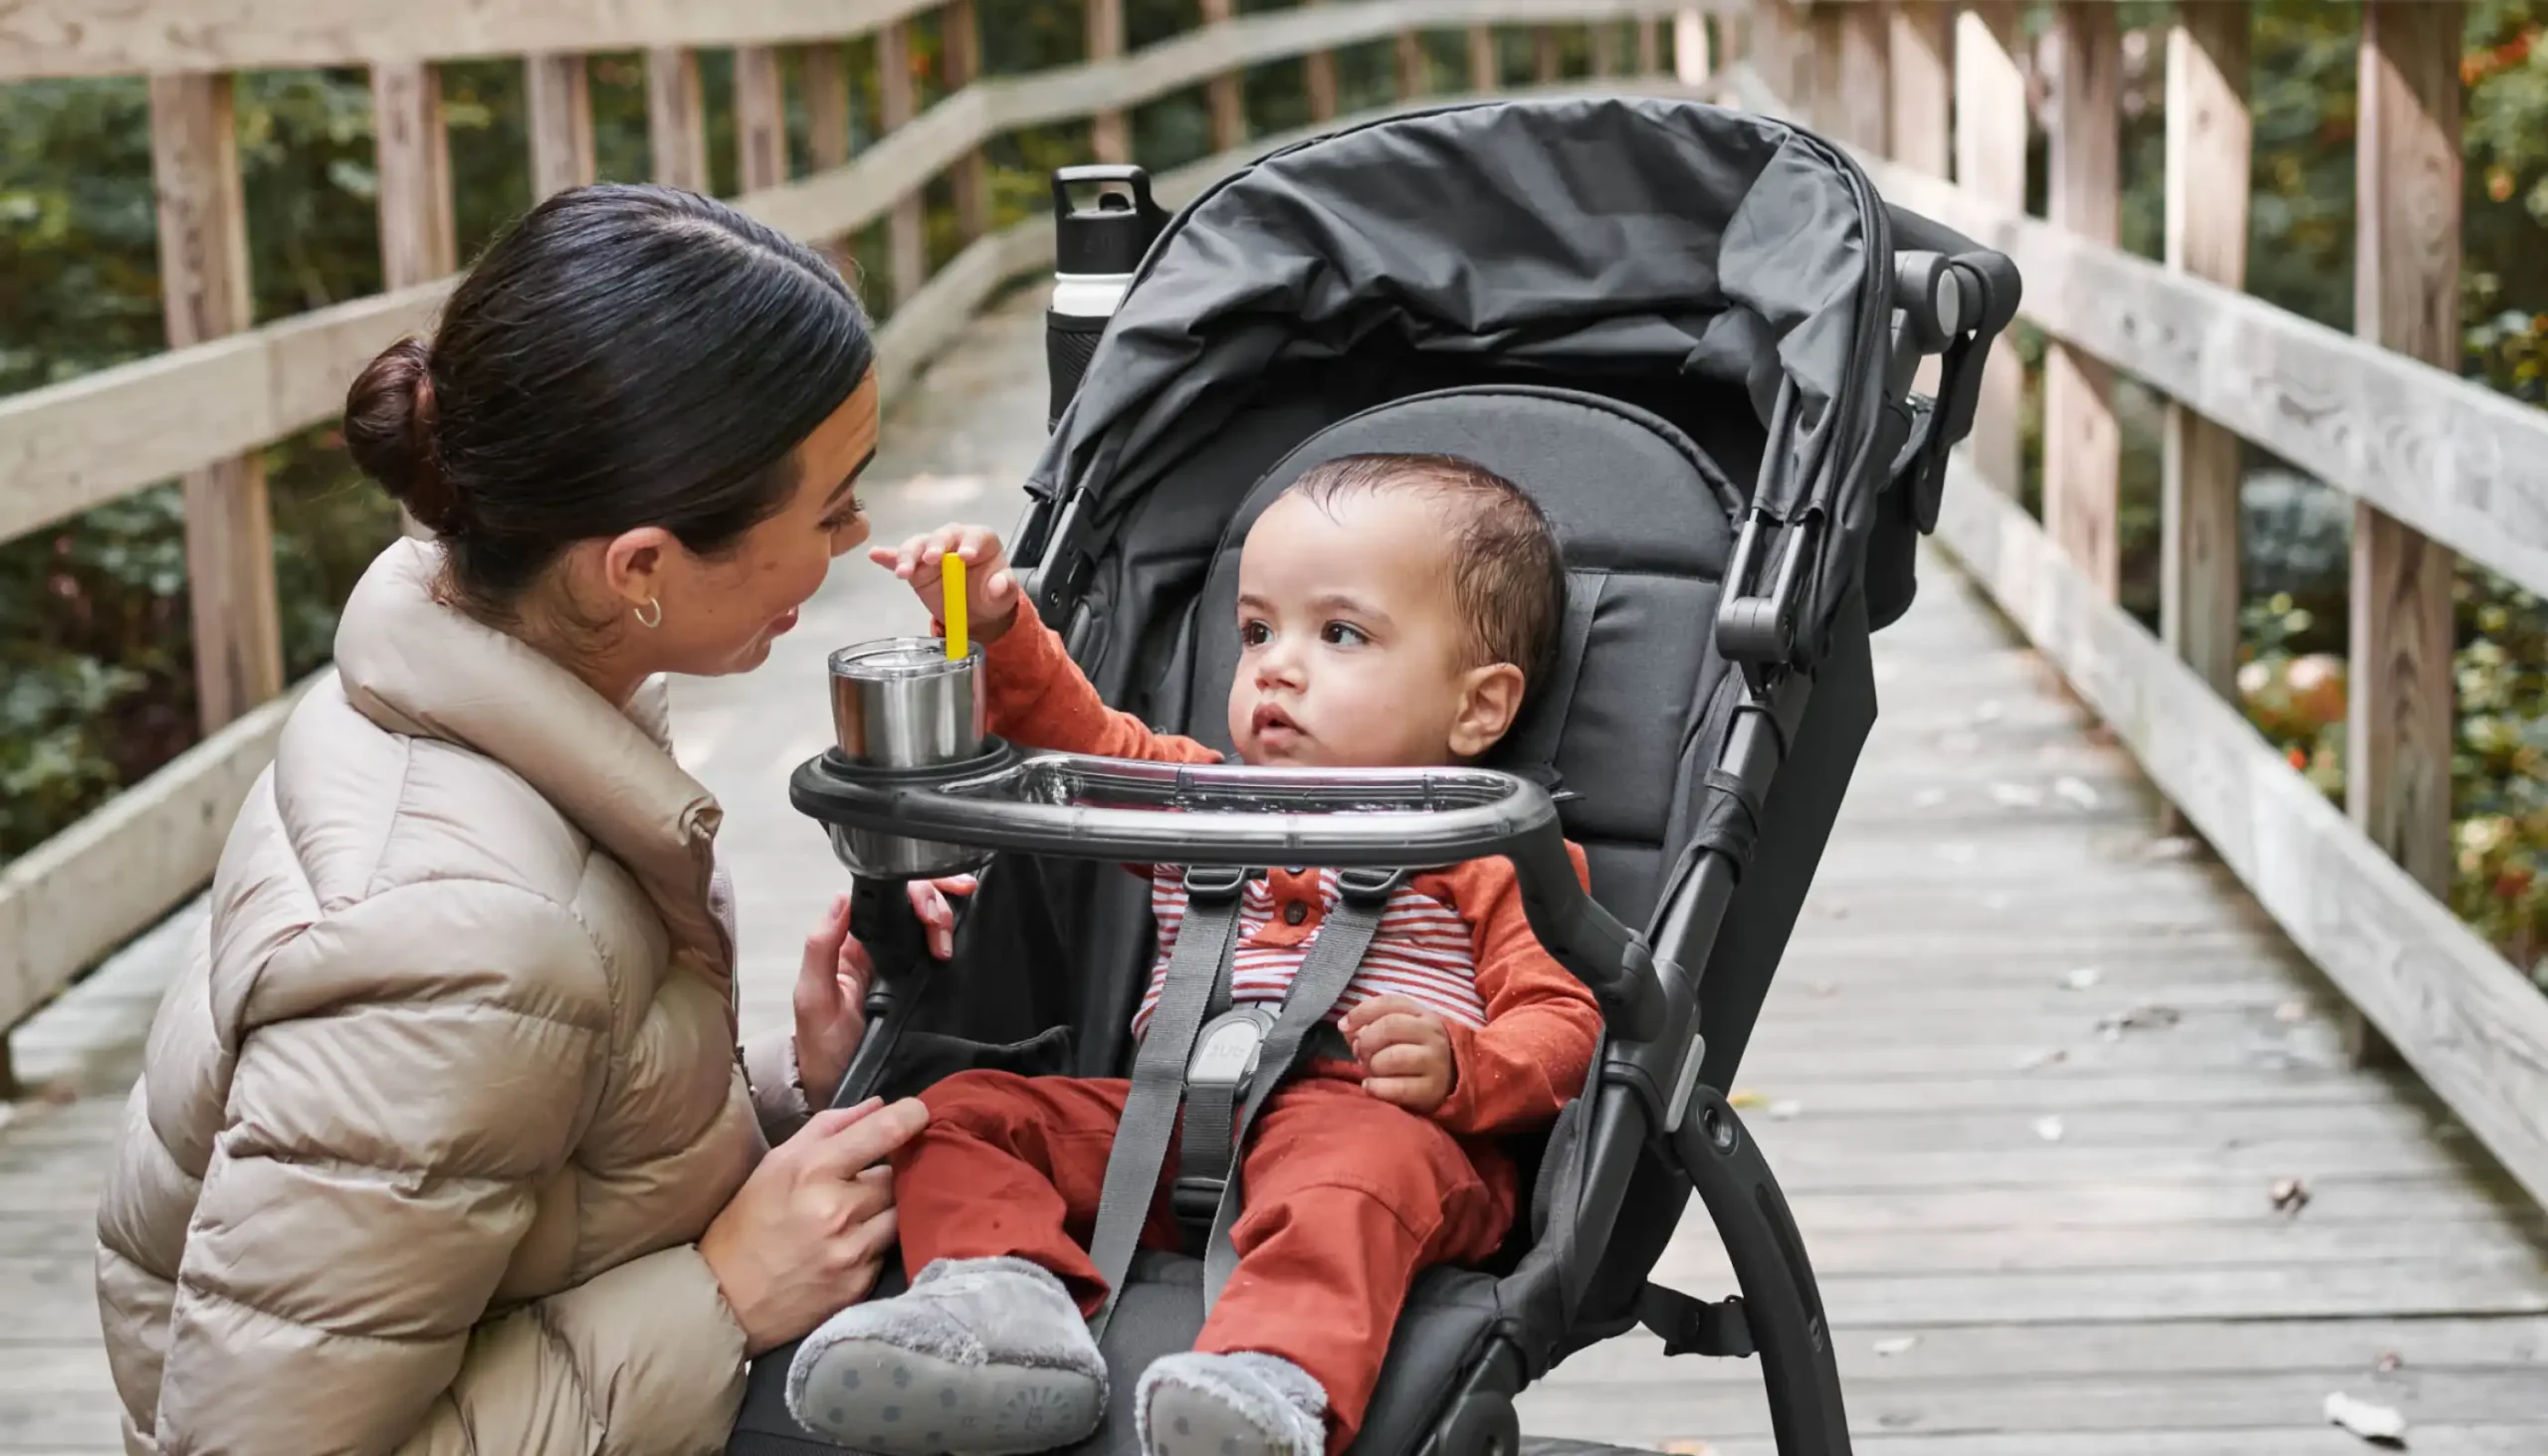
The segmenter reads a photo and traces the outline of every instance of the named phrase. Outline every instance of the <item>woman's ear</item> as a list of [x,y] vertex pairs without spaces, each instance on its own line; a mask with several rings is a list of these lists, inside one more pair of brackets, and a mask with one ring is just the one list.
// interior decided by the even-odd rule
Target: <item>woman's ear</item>
[[643,610],[651,603],[660,604],[666,590],[670,568],[682,550],[678,538],[661,526],[641,526],[602,541],[599,565],[603,585],[611,597],[630,610]]
[[1462,679],[1460,701],[1452,722],[1449,748],[1458,757],[1466,759],[1483,755],[1511,730],[1518,717],[1528,683],[1520,668],[1508,663],[1497,663],[1470,670]]

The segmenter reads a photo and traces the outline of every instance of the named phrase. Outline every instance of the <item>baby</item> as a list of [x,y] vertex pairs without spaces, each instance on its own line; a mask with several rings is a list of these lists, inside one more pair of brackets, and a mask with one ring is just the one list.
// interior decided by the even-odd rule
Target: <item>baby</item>
[[[1545,1127],[1585,1083],[1600,1024],[1593,997],[1535,940],[1510,864],[1499,857],[1413,875],[1392,895],[1359,970],[1330,1016],[1337,1031],[1254,1121],[1240,1168],[1244,1208],[1231,1233],[1238,1264],[1192,1349],[1152,1363],[1135,1392],[1135,1421],[1145,1452],[1309,1456],[1346,1447],[1361,1423],[1410,1282],[1423,1267],[1492,1257],[1516,1214],[1517,1172],[1492,1140]],[[1372,455],[1317,466],[1266,509],[1245,539],[1236,613],[1242,656],[1229,693],[1227,729],[1251,765],[1441,766],[1475,761],[1511,729],[1553,648],[1565,596],[1562,562],[1546,517],[1520,489],[1471,462],[1447,456]],[[904,1267],[918,1271],[907,1294],[846,1309],[806,1341],[790,1373],[789,1406],[812,1431],[880,1456],[1045,1451],[1087,1438],[1103,1417],[1107,1370],[1083,1321],[1107,1295],[1086,1250],[1128,1083],[977,1071],[949,1077],[924,1094],[931,1125],[894,1158]],[[972,631],[983,641],[990,729],[1020,745],[1158,761],[1212,762],[1214,751],[1109,709],[1021,597],[994,535],[954,525],[875,553],[943,616],[939,565],[951,550],[965,560]],[[1234,1001],[1279,1004],[1340,893],[1334,871],[1277,868],[1244,889]],[[1185,904],[1182,873],[1157,870],[1152,894],[1162,944],[1136,1032],[1155,1002]],[[1145,1245],[1177,1245],[1165,1196],[1152,1207]]]

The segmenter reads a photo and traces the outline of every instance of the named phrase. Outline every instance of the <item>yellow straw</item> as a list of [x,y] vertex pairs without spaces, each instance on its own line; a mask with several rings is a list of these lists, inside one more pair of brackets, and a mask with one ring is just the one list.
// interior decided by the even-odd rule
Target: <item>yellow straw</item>
[[967,609],[965,583],[965,561],[952,551],[944,555],[942,571],[947,652],[950,661],[962,660],[967,654]]

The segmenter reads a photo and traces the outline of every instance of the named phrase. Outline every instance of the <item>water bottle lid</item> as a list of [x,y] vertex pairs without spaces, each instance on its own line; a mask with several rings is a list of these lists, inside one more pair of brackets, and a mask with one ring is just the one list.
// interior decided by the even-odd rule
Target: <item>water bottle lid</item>
[[[1056,263],[1058,273],[1077,275],[1126,275],[1134,272],[1168,218],[1151,197],[1149,174],[1137,166],[1093,165],[1057,169],[1052,176],[1057,220]],[[1073,183],[1120,183],[1131,189],[1130,199],[1118,191],[1102,191],[1088,208],[1073,208],[1068,187]]]

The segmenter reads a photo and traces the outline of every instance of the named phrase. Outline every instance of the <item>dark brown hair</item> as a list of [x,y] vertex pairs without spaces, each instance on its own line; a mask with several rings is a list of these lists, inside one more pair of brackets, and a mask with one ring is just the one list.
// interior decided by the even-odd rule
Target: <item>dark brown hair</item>
[[354,462],[447,543],[452,587],[474,608],[501,613],[573,542],[659,524],[701,554],[722,550],[782,507],[794,488],[792,453],[869,375],[875,351],[867,319],[844,280],[818,254],[724,205],[684,191],[645,184],[574,188],[548,197],[487,251],[454,293],[432,337],[395,342],[362,371],[347,393],[344,430]]
[[1432,494],[1444,502],[1452,526],[1451,556],[1454,595],[1469,631],[1472,666],[1502,662],[1520,667],[1535,688],[1549,669],[1565,605],[1565,569],[1555,531],[1540,506],[1518,486],[1471,460],[1445,454],[1364,454],[1342,457],[1311,468],[1288,489],[1326,511],[1340,497],[1359,492],[1417,490]]

